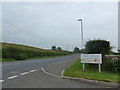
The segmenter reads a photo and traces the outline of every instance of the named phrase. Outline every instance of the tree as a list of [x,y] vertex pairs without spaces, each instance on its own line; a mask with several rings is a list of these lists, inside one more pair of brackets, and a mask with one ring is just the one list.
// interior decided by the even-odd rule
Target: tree
[[117,53],[120,53],[120,49],[116,50],[119,52]]
[[109,41],[101,40],[90,40],[86,43],[85,48],[85,53],[90,54],[101,54],[105,55],[106,54],[110,54],[111,47],[110,46],[110,42]]
[[57,47],[57,51],[62,51],[62,48],[61,47]]
[[80,51],[78,47],[75,47],[74,50],[75,53],[79,53]]
[[84,53],[85,49],[81,49],[80,52],[80,53]]
[[52,46],[51,49],[54,51],[56,51],[56,46]]

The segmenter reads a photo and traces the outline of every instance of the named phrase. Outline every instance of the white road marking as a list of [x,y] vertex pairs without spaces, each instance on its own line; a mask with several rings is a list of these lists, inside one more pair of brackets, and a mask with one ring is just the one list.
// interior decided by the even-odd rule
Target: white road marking
[[18,77],[17,74],[16,76],[8,77],[8,79],[12,79]]
[[23,72],[25,73],[21,73],[20,75],[24,75],[30,73],[28,72]]
[[38,70],[32,70],[29,72],[34,72]]
[[[19,75],[23,75],[28,74],[28,73],[38,71],[36,70],[30,70],[32,71],[22,73]],[[8,77],[8,79],[12,79],[18,77],[18,75],[14,76]],[[4,82],[4,80],[0,80],[0,84],[2,82]]]
[[42,71],[47,74],[53,76],[58,77],[60,77],[54,74],[49,73],[42,68]]
[[4,80],[0,80],[0,83],[4,82]]

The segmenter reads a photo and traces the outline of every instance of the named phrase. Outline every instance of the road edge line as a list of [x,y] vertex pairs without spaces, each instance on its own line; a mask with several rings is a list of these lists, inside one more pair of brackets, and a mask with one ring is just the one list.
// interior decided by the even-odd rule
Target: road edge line
[[53,74],[52,74],[44,70],[44,68],[40,69],[46,74],[51,76],[58,77],[60,76]]

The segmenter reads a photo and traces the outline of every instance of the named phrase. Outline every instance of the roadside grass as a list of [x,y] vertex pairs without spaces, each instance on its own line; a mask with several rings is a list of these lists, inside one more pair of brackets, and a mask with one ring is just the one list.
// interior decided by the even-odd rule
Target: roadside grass
[[99,74],[98,69],[93,69],[91,70],[88,65],[89,64],[85,64],[85,71],[82,70],[82,64],[80,63],[80,59],[77,59],[76,61],[72,63],[69,67],[65,69],[65,71],[63,75],[65,76],[72,77],[83,78],[93,80],[103,81],[107,82],[111,82],[120,83],[118,76],[120,75],[120,74],[117,73],[107,72],[104,71]]
[[4,62],[13,61],[17,61],[14,59],[0,59],[0,62]]

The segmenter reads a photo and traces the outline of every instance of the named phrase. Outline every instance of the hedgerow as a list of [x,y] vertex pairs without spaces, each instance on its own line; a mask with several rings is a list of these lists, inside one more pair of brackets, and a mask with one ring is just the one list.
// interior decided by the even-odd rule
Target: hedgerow
[[11,59],[20,60],[24,60],[28,58],[38,57],[51,56],[58,56],[71,54],[73,52],[63,51],[60,52],[49,50],[40,49],[38,48],[39,49],[35,48],[35,49],[32,47],[23,46],[21,45],[22,46],[18,45],[14,45],[6,44],[8,45],[4,44],[6,45],[5,47],[3,43],[2,52],[2,58],[5,59]]

